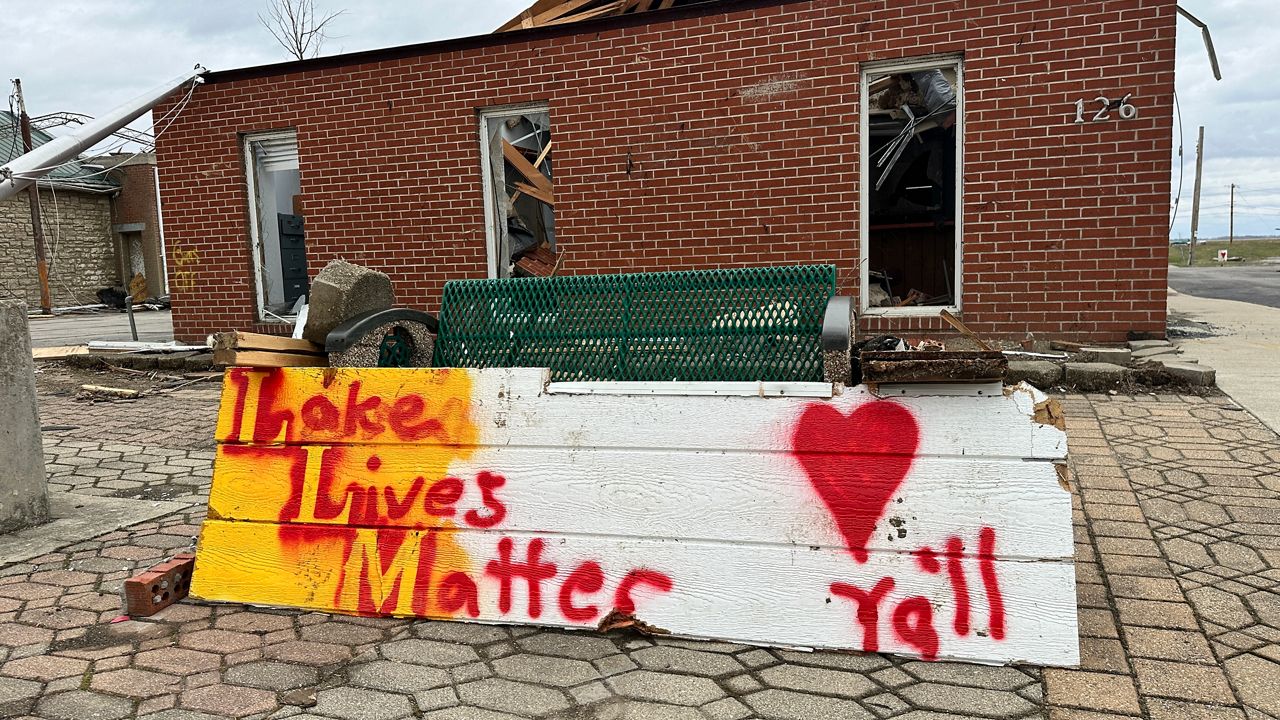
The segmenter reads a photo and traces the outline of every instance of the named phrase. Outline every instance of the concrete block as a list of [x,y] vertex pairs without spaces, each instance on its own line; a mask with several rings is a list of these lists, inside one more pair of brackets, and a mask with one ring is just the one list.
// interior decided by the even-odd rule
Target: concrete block
[[394,333],[408,338],[400,342],[407,342],[411,356],[406,367],[430,367],[434,349],[435,337],[425,324],[412,321],[403,320],[383,324],[367,334],[356,343],[342,352],[329,353],[330,367],[362,367],[369,368],[378,367],[381,344],[387,335]]
[[1060,383],[1064,376],[1064,370],[1061,365],[1047,360],[1009,360],[1005,383],[1010,384],[1015,384],[1025,381],[1038,388],[1045,389],[1052,387]]
[[1177,378],[1191,385],[1198,386],[1213,386],[1216,381],[1216,374],[1215,369],[1193,363],[1172,361],[1168,362],[1161,361],[1161,365],[1165,371]]
[[19,300],[0,301],[0,459],[0,534],[44,523],[49,519],[49,510],[41,433],[37,407],[34,369],[29,334],[26,302]]
[[1135,352],[1152,348],[1163,347],[1171,347],[1172,344],[1167,340],[1135,340],[1127,343],[1129,349]]
[[1128,368],[1109,363],[1090,363],[1072,362],[1065,365],[1065,384],[1084,391],[1103,391],[1113,389],[1123,382],[1128,380],[1131,372]]
[[1089,347],[1083,347],[1080,351],[1080,360],[1091,363],[1107,363],[1119,365],[1127,365],[1131,360],[1132,351],[1127,348]]
[[320,272],[312,283],[308,300],[307,320],[303,333],[304,338],[322,346],[331,330],[351,318],[364,313],[391,308],[395,302],[392,281],[386,274],[340,260],[331,262]]
[[1179,351],[1174,347],[1170,345],[1164,346],[1154,346],[1142,349],[1132,351],[1132,359],[1136,361],[1143,360],[1174,356],[1178,355]]

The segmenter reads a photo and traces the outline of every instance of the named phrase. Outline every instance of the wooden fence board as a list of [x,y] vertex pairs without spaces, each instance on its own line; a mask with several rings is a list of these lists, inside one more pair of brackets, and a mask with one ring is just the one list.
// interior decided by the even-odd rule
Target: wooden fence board
[[[513,531],[570,528],[582,518],[608,518],[610,534],[628,537],[655,537],[844,547],[846,543],[826,507],[812,504],[813,489],[800,462],[789,453],[621,450],[588,448],[482,447],[465,459],[450,461],[414,446],[223,446],[219,448],[209,505],[212,516],[230,520],[378,526],[431,527],[462,520],[468,511],[492,515],[477,480],[485,473],[504,482],[490,503],[503,513],[502,528]],[[867,468],[857,480],[887,501],[885,526],[869,538],[868,548],[892,551],[919,545],[940,546],[947,538],[984,525],[1003,524],[1007,536],[1001,554],[1008,557],[1070,559],[1074,552],[1073,539],[1060,528],[1070,522],[1070,497],[1065,491],[1047,495],[1039,491],[1057,481],[1053,464],[982,458],[918,458],[905,482],[889,474],[894,464],[877,462],[875,457],[840,454],[825,459],[833,463]],[[324,509],[318,514],[300,511],[319,503]],[[280,508],[299,508],[298,512],[282,518]]]
[[[495,369],[482,371],[411,369],[387,375],[360,369],[296,369],[277,373],[239,369],[229,370],[216,434],[220,442],[308,444],[464,444],[714,450],[790,450],[797,417],[814,402],[812,397],[755,397],[727,396],[658,396],[646,402],[641,395],[582,395],[547,393],[544,371],[533,369]],[[945,395],[952,386],[922,387],[929,395],[897,397],[892,401],[908,409],[919,431],[918,456],[940,455],[1050,459],[1065,458],[1065,435],[1056,428],[1028,421],[1032,392],[1010,389],[1001,394],[996,383],[996,394],[958,401]],[[832,432],[841,435],[860,423],[856,408],[881,400],[863,387],[849,389],[825,403],[833,412],[815,421],[833,424]]]
[[[956,561],[964,583],[952,582],[951,558],[939,557],[937,572],[927,572],[911,553],[872,552],[865,563],[855,563],[840,549],[622,538],[607,535],[503,532],[341,528],[207,521],[192,592],[205,599],[241,602],[251,596],[266,604],[304,607],[319,610],[571,627],[596,627],[613,608],[626,605],[618,588],[629,575],[634,616],[651,627],[678,635],[775,646],[871,650],[943,659],[1074,664],[1076,639],[1073,567],[1069,564],[966,558]],[[853,587],[870,594],[879,584],[881,591],[873,623],[859,622]],[[539,566],[536,600],[532,600],[526,564]],[[542,546],[530,564],[529,549],[538,540]],[[876,641],[868,643],[867,624],[875,628]],[[502,542],[511,542],[503,563]],[[1005,537],[996,533],[996,552]],[[511,578],[504,594],[503,577]]]
[[1067,449],[1057,409],[1033,388],[897,388],[886,398],[859,387],[826,393],[814,385],[761,384],[754,396],[747,384],[547,384],[545,370],[235,369],[228,371],[217,432],[220,443],[192,593],[207,599],[347,612],[590,628],[629,615],[655,631],[768,645],[878,650],[924,657],[1069,665],[1078,662],[1070,494],[1056,471]]

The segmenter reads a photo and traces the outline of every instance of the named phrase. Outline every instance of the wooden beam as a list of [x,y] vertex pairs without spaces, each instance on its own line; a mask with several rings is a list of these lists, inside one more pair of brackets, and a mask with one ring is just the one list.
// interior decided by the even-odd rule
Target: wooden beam
[[533,19],[533,23],[535,27],[550,24],[557,24],[553,22],[596,0],[569,0],[557,6],[535,15]]
[[583,21],[594,18],[608,15],[621,7],[625,0],[619,0],[608,4],[554,20],[543,23],[548,26]]
[[[517,182],[515,185],[519,192],[534,198],[548,205],[554,206],[554,193],[549,190],[545,191],[524,183]],[[513,203],[515,198],[513,197]]]
[[329,363],[327,357],[314,355],[245,350],[220,349],[214,351],[214,363],[223,366],[272,368],[283,367],[327,367]]
[[214,335],[214,349],[253,350],[324,355],[324,348],[319,345],[306,340],[287,337],[239,331],[218,333]]
[[540,168],[542,164],[549,154],[552,148],[553,140],[549,140],[547,144],[533,164],[535,168]]
[[518,28],[524,28],[533,27],[533,18],[538,14],[564,3],[566,0],[537,0],[537,1],[496,30],[495,32],[502,32],[512,30]]
[[994,348],[982,340],[970,329],[966,325],[947,310],[943,309],[940,314],[943,319],[954,327],[960,333],[974,342],[985,351],[996,351]]
[[502,143],[504,158],[522,175],[528,180],[530,184],[549,195],[553,192],[551,180],[541,173],[515,146],[503,138]]

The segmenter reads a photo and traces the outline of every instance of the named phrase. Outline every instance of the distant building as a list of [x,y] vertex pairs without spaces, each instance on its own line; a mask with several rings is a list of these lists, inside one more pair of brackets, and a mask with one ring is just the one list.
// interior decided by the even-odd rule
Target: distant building
[[[164,256],[156,191],[154,153],[113,155],[67,162],[38,180],[52,305],[60,307],[98,303],[97,291],[109,287],[127,288],[140,273],[144,296],[165,295]],[[0,203],[0,297],[24,299],[31,308],[39,307],[40,295],[28,193],[24,192]],[[7,111],[0,111],[0,165],[24,154],[17,118]],[[33,145],[39,147],[53,138],[42,130],[32,130]]]
[[1121,3],[984,0],[876,3],[845,0],[746,0],[672,4],[539,1],[496,34],[211,73],[186,103],[177,92],[155,111],[177,115],[158,143],[177,337],[193,340],[219,330],[288,331],[287,317],[316,271],[338,257],[389,273],[401,304],[432,310],[449,279],[813,263],[836,264],[842,291],[859,297],[859,333],[950,334],[940,310],[948,308],[983,336],[1111,341],[1165,332],[1176,0],[1132,0]]

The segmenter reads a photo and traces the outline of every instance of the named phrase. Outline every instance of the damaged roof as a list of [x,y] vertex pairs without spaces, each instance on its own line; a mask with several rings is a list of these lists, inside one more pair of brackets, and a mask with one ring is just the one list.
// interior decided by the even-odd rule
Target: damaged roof
[[[90,165],[80,160],[70,160],[55,168],[36,182],[41,187],[53,187],[53,189],[100,193],[114,192],[120,188],[119,183],[109,177],[101,168]],[[18,117],[9,111],[0,110],[0,165],[4,165],[24,154],[23,145]],[[53,140],[53,136],[41,130],[32,129],[32,147],[39,147]]]
[[577,22],[598,18],[617,16],[632,13],[638,13],[715,2],[720,0],[537,0],[535,3],[499,28],[494,32],[501,32]]
[[[556,11],[564,11],[556,19],[561,21],[524,25],[524,12],[493,33],[333,55],[255,66],[213,71],[203,76],[206,84],[279,76],[290,73],[341,68],[366,63],[389,61],[484,47],[492,47],[534,39],[575,36],[609,29],[642,26],[658,22],[723,13],[810,2],[814,0],[653,0],[643,12],[644,1],[622,0],[622,6],[611,8],[618,0],[539,0],[530,10],[545,2],[556,5]],[[562,6],[575,5],[572,11]]]

